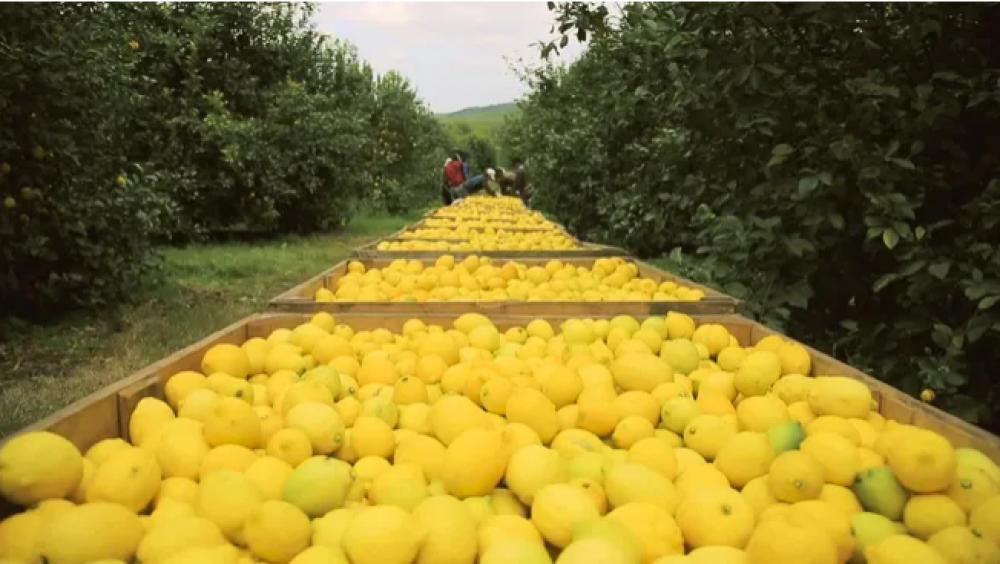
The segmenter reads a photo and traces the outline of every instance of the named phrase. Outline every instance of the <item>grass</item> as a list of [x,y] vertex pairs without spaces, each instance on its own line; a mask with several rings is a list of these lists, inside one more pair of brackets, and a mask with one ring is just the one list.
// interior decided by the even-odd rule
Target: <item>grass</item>
[[398,230],[420,218],[417,214],[407,217],[358,216],[342,232],[304,237],[285,237],[262,243],[227,243],[163,249],[164,260],[160,280],[134,302],[111,311],[78,313],[49,326],[30,326],[6,342],[0,342],[0,438],[38,420],[99,389],[125,377],[144,366],[243,317],[262,311],[272,297],[346,258],[355,247]]

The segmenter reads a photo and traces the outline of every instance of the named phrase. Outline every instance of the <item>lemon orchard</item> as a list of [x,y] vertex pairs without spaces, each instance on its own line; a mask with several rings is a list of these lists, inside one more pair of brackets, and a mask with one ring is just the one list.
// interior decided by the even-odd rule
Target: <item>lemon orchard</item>
[[443,255],[433,263],[416,260],[397,259],[384,268],[367,269],[362,262],[353,261],[348,264],[348,273],[337,280],[334,289],[321,288],[314,294],[317,301],[434,301],[475,300],[480,301],[513,300],[543,301],[558,300],[602,301],[698,301],[706,296],[702,290],[683,286],[671,281],[658,282],[654,279],[640,277],[638,267],[619,257],[598,259],[589,267],[567,264],[560,260],[552,260],[543,265],[531,266],[515,261],[496,264],[489,257],[469,256],[459,262],[451,255]]
[[570,320],[555,328],[543,319],[501,331],[482,315],[463,314],[449,328],[408,320],[398,335],[384,329],[356,330],[321,312],[305,324],[244,343],[215,345],[204,354],[200,372],[182,371],[166,381],[164,401],[145,397],[129,419],[130,440],[105,439],[83,453],[55,433],[33,432],[14,438],[0,452],[0,494],[27,510],[0,522],[0,560],[52,564],[137,559],[144,563],[476,563],[638,563],[895,563],[996,562],[1000,556],[1000,469],[978,451],[954,448],[936,433],[881,418],[865,385],[838,375],[810,377],[811,359],[802,345],[773,336],[745,348],[722,325],[700,325],[687,316]]

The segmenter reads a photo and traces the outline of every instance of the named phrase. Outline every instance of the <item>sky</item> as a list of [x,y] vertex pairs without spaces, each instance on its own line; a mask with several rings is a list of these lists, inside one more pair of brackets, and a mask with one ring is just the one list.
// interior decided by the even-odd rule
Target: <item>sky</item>
[[[390,2],[324,2],[319,8],[315,21],[319,30],[352,43],[377,72],[396,70],[410,79],[433,112],[448,113],[470,107],[510,102],[524,94],[527,89],[510,67],[520,59],[532,63],[540,61],[539,47],[531,45],[549,37],[553,19],[543,2],[422,2],[412,3]],[[572,61],[581,53],[582,47],[573,40],[557,60]]]

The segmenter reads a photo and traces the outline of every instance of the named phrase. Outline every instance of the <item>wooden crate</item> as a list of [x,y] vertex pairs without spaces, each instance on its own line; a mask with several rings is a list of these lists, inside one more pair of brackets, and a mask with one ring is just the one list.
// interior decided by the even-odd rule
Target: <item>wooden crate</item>
[[[403,242],[407,241],[388,237],[356,249],[352,258],[365,259],[396,259],[400,258],[434,260],[443,254],[450,254],[461,260],[470,255],[485,256],[493,258],[514,260],[535,259],[550,259],[624,257],[630,256],[626,250],[617,247],[587,243],[580,243],[580,248],[568,250],[539,250],[527,251],[507,250],[485,251],[457,251],[423,250],[387,251],[377,249],[377,245],[382,241],[395,242]],[[451,242],[460,243],[464,241],[456,240]]]
[[[145,397],[163,397],[164,382],[174,373],[185,370],[199,370],[202,357],[211,346],[221,343],[240,344],[253,337],[265,337],[278,328],[292,328],[309,320],[311,314],[272,313],[253,316],[235,323],[147,367],[119,382],[94,393],[18,432],[5,440],[29,431],[47,430],[63,435],[83,451],[103,439],[119,437],[128,439],[128,420],[138,402]],[[872,390],[881,414],[890,419],[932,430],[946,437],[957,447],[969,447],[978,449],[1000,464],[1000,438],[911,397],[904,393],[816,350],[806,347],[812,358],[812,375],[844,375],[863,382]],[[697,324],[716,323],[724,325],[742,345],[750,345],[775,332],[760,324],[737,315],[705,315],[693,317]],[[347,324],[358,330],[388,329],[398,333],[411,315],[397,315],[344,313],[338,316],[338,322]],[[494,322],[501,331],[514,326],[524,326],[537,316],[492,316]],[[426,323],[449,326],[459,314],[420,315]],[[555,324],[573,316],[552,316],[545,318]],[[5,514],[0,507],[0,518]]]
[[[346,274],[349,260],[345,260],[326,271],[279,295],[269,303],[269,310],[303,313],[325,311],[333,313],[344,312],[403,314],[418,316],[424,314],[478,312],[494,315],[528,315],[543,316],[586,315],[601,314],[662,315],[671,310],[691,314],[721,314],[742,311],[742,301],[640,261],[631,261],[638,265],[640,277],[653,279],[659,282],[672,281],[685,286],[702,290],[706,295],[705,299],[695,302],[641,301],[636,302],[620,301],[591,302],[581,301],[527,301],[515,300],[493,301],[439,301],[429,302],[359,301],[315,302],[315,292],[321,288],[334,289],[337,281]],[[382,268],[388,265],[393,259],[363,259],[366,268]],[[596,258],[561,259],[569,265],[591,267]],[[534,258],[519,261],[529,266],[544,265],[547,260]]]

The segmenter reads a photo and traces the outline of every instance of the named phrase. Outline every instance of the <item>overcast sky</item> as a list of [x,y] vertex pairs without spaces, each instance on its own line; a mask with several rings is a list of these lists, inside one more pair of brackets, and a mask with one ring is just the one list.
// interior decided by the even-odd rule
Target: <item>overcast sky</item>
[[[552,18],[544,2],[499,2],[495,3],[455,2],[400,3],[394,2],[326,2],[321,5],[316,18],[317,28],[335,37],[346,39],[358,47],[361,56],[379,72],[395,69],[410,79],[433,111],[440,113],[453,112],[467,107],[488,105],[512,101],[525,93],[525,88],[509,66],[520,58],[530,62],[539,61],[538,48],[533,44],[550,37]],[[576,58],[582,49],[574,40],[560,58],[568,61]]]

